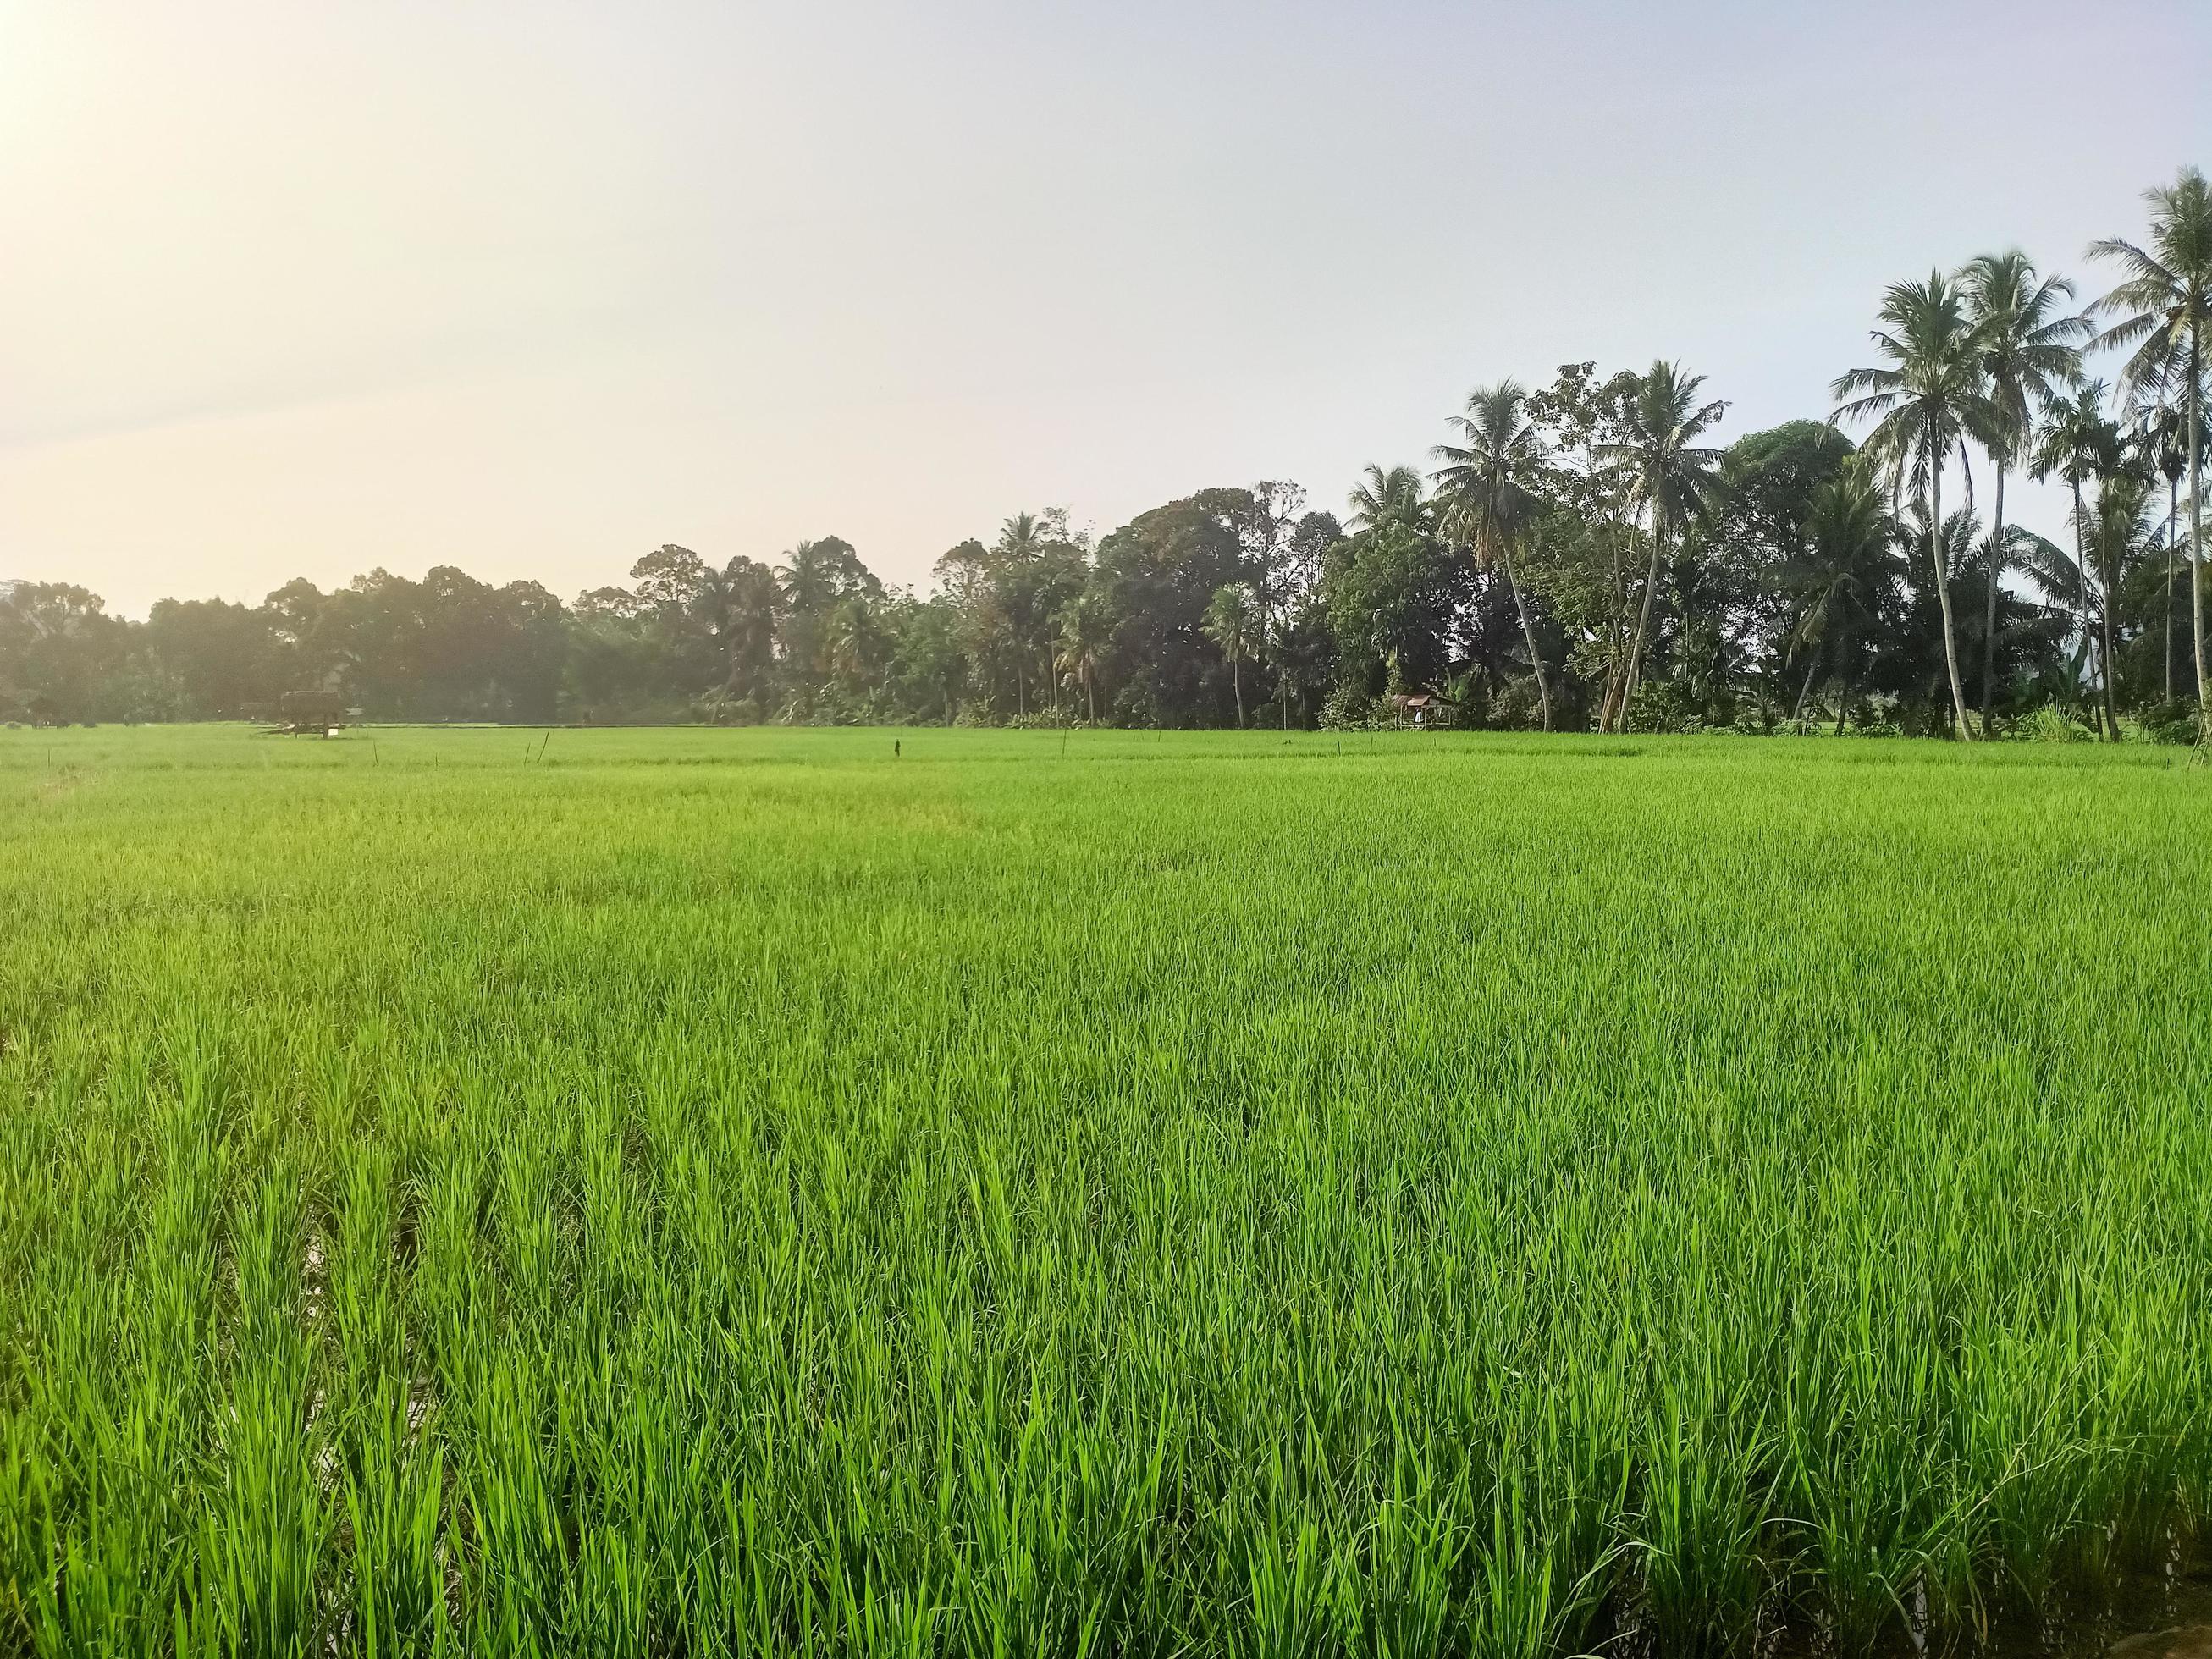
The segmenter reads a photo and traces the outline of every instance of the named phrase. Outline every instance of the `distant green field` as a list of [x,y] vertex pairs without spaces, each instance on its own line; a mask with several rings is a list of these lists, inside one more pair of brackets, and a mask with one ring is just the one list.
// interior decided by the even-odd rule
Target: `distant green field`
[[1080,732],[383,730],[300,741],[223,728],[0,732],[0,1652],[1515,1655],[1751,1652],[1782,1632],[1853,1653],[2037,1613],[2181,1547],[2212,1488],[2212,775],[2175,750],[1826,741]]

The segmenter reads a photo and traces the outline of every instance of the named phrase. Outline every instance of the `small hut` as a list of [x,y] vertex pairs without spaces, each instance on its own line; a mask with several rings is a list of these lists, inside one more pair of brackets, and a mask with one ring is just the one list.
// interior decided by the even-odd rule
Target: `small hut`
[[1452,726],[1455,722],[1459,704],[1454,700],[1431,690],[1395,695],[1391,700],[1397,711],[1401,724],[1418,729],[1431,729]]
[[342,726],[348,714],[340,693],[325,690],[295,690],[283,693],[279,700],[276,730],[286,734],[331,735]]

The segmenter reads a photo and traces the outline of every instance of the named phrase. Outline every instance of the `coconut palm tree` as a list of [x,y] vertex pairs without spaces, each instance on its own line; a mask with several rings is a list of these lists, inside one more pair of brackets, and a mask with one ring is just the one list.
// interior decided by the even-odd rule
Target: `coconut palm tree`
[[1241,662],[1250,653],[1256,636],[1256,616],[1249,592],[1242,586],[1231,584],[1216,589],[1201,622],[1201,630],[1220,647],[1231,667],[1238,727],[1244,727],[1245,719],[1241,689]]
[[[1036,647],[1039,623],[1050,621],[1036,616],[1035,573],[1049,540],[1048,527],[1036,514],[1023,511],[1004,520],[992,550],[996,566],[994,587],[999,605],[1004,615],[1017,677],[1018,718],[1026,715],[1026,669]],[[1055,704],[1057,683],[1054,681]]]
[[1069,603],[1060,612],[1058,666],[1076,675],[1085,692],[1087,721],[1097,722],[1096,696],[1097,669],[1112,637],[1112,616],[1103,603],[1093,595],[1084,594]]
[[2138,409],[2131,441],[2143,465],[2165,480],[2168,495],[2162,543],[2165,554],[2162,668],[2162,701],[2172,701],[2174,558],[2179,544],[2178,532],[2179,485],[2187,471],[2188,420],[2181,401],[2171,390],[2155,401]]
[[840,602],[830,617],[827,641],[833,672],[852,689],[864,688],[887,643],[876,613],[866,597],[856,594]]
[[1370,463],[1347,498],[1352,512],[1346,526],[1355,532],[1377,529],[1388,524],[1398,524],[1412,529],[1421,529],[1428,512],[1423,497],[1423,479],[1419,471],[1410,466],[1395,465],[1387,469]]
[[[2090,619],[2087,543],[2092,524],[2085,504],[2084,486],[2119,466],[2122,434],[2106,410],[2107,387],[2102,380],[2089,380],[2050,400],[2031,459],[2031,475],[2039,481],[2056,475],[2067,483],[2071,496],[2077,588],[2074,599],[2078,621],[2086,638],[2094,639]],[[2117,730],[2107,727],[2105,735],[2117,738]],[[2109,664],[2102,664],[2100,673],[2109,673]]]
[[1810,498],[1805,529],[1805,556],[1784,572],[1784,581],[1794,592],[1800,611],[1790,635],[1789,654],[1807,652],[1808,665],[1796,702],[1795,718],[1802,725],[1808,697],[1823,662],[1840,681],[1838,731],[1850,698],[1862,649],[1877,633],[1902,573],[1896,549],[1897,529],[1877,481],[1865,461],[1854,455],[1835,477],[1818,486]]
[[1541,438],[1525,411],[1526,393],[1517,383],[1509,380],[1471,393],[1464,414],[1451,418],[1462,441],[1436,446],[1431,454],[1444,465],[1433,473],[1444,526],[1450,534],[1465,538],[1474,549],[1478,566],[1501,569],[1516,607],[1534,674],[1544,731],[1553,726],[1547,679],[1526,599],[1512,568],[1512,551],[1534,516],[1538,502],[1532,486],[1543,459]]
[[2157,520],[2154,479],[2136,458],[2130,457],[2100,479],[2097,500],[2091,518],[2087,552],[2096,570],[2104,673],[2103,702],[2107,728],[2116,741],[2118,735],[2112,683],[2118,660],[2112,620],[2113,605],[2131,571],[2151,552]]
[[2185,168],[2173,185],[2145,192],[2151,216],[2148,249],[2117,237],[2093,244],[2089,255],[2119,265],[2124,278],[2095,307],[2114,319],[2099,337],[2099,343],[2135,348],[2122,372],[2123,383],[2134,393],[2154,396],[2178,381],[2186,427],[2184,445],[2188,471],[2193,644],[2202,738],[2212,743],[2212,697],[2208,697],[2203,615],[2201,484],[2208,335],[2212,333],[2212,186],[2198,169]]
[[1909,483],[1916,498],[1924,495],[1931,567],[1941,611],[1945,660],[1960,739],[1971,742],[1973,736],[1960,678],[1942,535],[1942,485],[1944,465],[1953,448],[1993,430],[1973,330],[1967,319],[1964,293],[1955,280],[1932,270],[1925,282],[1899,283],[1887,291],[1871,339],[1887,363],[1850,371],[1833,383],[1838,422],[1869,418],[1875,422],[1863,447],[1887,472],[1893,505]]
[[1595,447],[1593,457],[1626,477],[1630,512],[1647,514],[1650,527],[1651,555],[1618,705],[1611,714],[1615,728],[1625,728],[1650,626],[1653,601],[1671,530],[1685,524],[1701,509],[1717,482],[1723,452],[1697,444],[1726,411],[1724,401],[1698,401],[1705,376],[1683,374],[1679,364],[1660,360],[1641,378],[1622,411],[1624,440]]
[[772,569],[745,556],[737,555],[718,571],[709,567],[697,603],[725,666],[724,695],[733,699],[763,691],[774,664],[777,630],[784,609],[783,593]]
[[2001,550],[2004,544],[2004,492],[2008,468],[2019,464],[2033,430],[2035,411],[2080,376],[2082,349],[2097,331],[2087,314],[2068,314],[2063,304],[2075,297],[2074,284],[2060,276],[2039,279],[2034,266],[2022,252],[2014,249],[1975,258],[1961,272],[1978,361],[1992,417],[1986,439],[1996,478],[1983,641],[1981,713],[1985,732],[1992,718]]

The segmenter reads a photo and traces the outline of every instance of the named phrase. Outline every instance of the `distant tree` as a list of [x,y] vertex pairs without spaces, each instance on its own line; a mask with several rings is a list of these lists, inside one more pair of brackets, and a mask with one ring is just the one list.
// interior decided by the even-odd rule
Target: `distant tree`
[[2120,659],[2113,612],[2125,583],[2151,556],[2157,523],[2152,474],[2133,457],[2125,457],[2099,477],[2096,503],[2088,522],[2085,551],[2094,572],[2100,642],[2101,699],[2108,733],[2114,741],[2119,738],[2115,685]]
[[1287,594],[1281,610],[1291,612],[1304,608],[1317,590],[1330,550],[1345,538],[1344,526],[1333,514],[1317,510],[1303,514],[1291,532],[1286,550],[1285,578],[1283,584]]
[[1303,702],[1309,694],[1327,684],[1336,657],[1336,643],[1326,608],[1316,595],[1310,595],[1279,622],[1266,640],[1265,651],[1275,676],[1281,726],[1288,731],[1296,708],[1303,720]]
[[286,683],[283,642],[275,617],[266,607],[251,607],[219,599],[185,600],[163,598],[151,606],[144,632],[144,645],[156,669],[179,690],[178,712],[189,720],[237,719],[250,704],[274,704],[289,686]]
[[1219,647],[1231,666],[1237,726],[1243,729],[1245,720],[1241,687],[1241,664],[1250,653],[1258,629],[1257,611],[1249,591],[1240,585],[1231,584],[1217,588],[1206,609],[1201,626],[1204,631]]
[[1247,490],[1249,508],[1236,516],[1234,526],[1244,552],[1256,624],[1264,632],[1272,629],[1304,591],[1303,580],[1311,574],[1302,560],[1299,537],[1306,496],[1300,485],[1285,481],[1260,481]]
[[1802,657],[1806,665],[1793,715],[1802,724],[1808,697],[1822,667],[1839,683],[1838,732],[1855,682],[1863,678],[1866,659],[1890,612],[1901,571],[1894,550],[1896,531],[1881,489],[1866,463],[1855,458],[1834,477],[1814,488],[1804,530],[1805,551],[1789,568],[1788,580],[1800,603],[1790,640],[1791,655]]
[[783,592],[774,569],[748,557],[736,555],[703,583],[695,605],[703,611],[710,635],[725,668],[724,695],[763,706],[770,700],[779,628],[783,614]]
[[1429,530],[1426,513],[1388,514],[1348,538],[1333,551],[1321,590],[1338,649],[1338,674],[1346,685],[1366,695],[1445,682],[1451,666],[1453,635],[1472,594],[1472,567]]
[[1074,675],[1085,696],[1086,721],[1097,723],[1097,678],[1099,666],[1113,637],[1113,620],[1099,596],[1086,592],[1066,602],[1060,614],[1058,667]]
[[1246,574],[1245,551],[1237,535],[1237,517],[1249,508],[1249,493],[1238,489],[1212,489],[1148,510],[1099,540],[1089,590],[1115,622],[1109,677],[1115,684],[1115,716],[1125,723],[1141,725],[1209,724],[1222,717],[1224,685],[1200,626],[1213,595],[1221,586],[1241,582]]
[[1973,736],[1960,672],[1945,554],[1940,544],[1942,473],[1952,450],[1995,430],[1974,333],[1960,284],[1938,270],[1924,281],[1894,284],[1886,295],[1872,339],[1886,364],[1850,371],[1834,382],[1838,421],[1872,420],[1865,449],[1888,471],[1893,504],[1910,483],[1916,498],[1924,495],[1932,574],[1942,622],[1944,658],[1959,738],[1971,742]]
[[1671,532],[1700,511],[1715,483],[1722,453],[1697,443],[1721,419],[1727,404],[1718,400],[1698,402],[1704,376],[1684,376],[1678,364],[1661,360],[1643,376],[1620,411],[1625,436],[1599,447],[1598,456],[1626,477],[1630,507],[1647,514],[1652,550],[1636,625],[1631,642],[1614,723],[1624,730],[1652,616],[1653,604]]
[[784,659],[794,681],[791,690],[802,703],[809,701],[835,673],[830,654],[830,615],[847,600],[856,596],[872,602],[884,599],[883,584],[860,560],[850,544],[835,536],[797,544],[775,571],[782,595]]
[[111,683],[125,661],[129,647],[127,629],[121,621],[107,614],[101,597],[74,584],[17,581],[0,585],[0,707],[12,717],[42,721],[77,721],[131,714],[112,695]]
[[2005,485],[2008,470],[2021,464],[2035,428],[2037,413],[2081,375],[2082,349],[2096,332],[2089,316],[2066,312],[2075,289],[2063,276],[2040,277],[2024,252],[2013,249],[1974,258],[1960,274],[1973,335],[1972,352],[1984,379],[1988,410],[1982,435],[1992,463],[1996,493],[1987,547],[1992,562],[1985,574],[1982,676],[1982,716],[1985,732],[1992,720],[1996,651],[2002,549],[2005,544]]
[[1573,641],[1566,653],[1571,669],[1601,684],[1599,708],[1601,726],[1619,702],[1633,623],[1629,571],[1640,556],[1622,470],[1601,456],[1629,436],[1624,412],[1641,386],[1641,376],[1626,370],[1601,380],[1592,362],[1562,364],[1551,385],[1529,392],[1527,408],[1546,439],[1547,455],[1543,519],[1531,535],[1516,572],[1547,598],[1548,611]]
[[950,725],[957,717],[968,673],[968,659],[961,646],[958,613],[942,594],[923,601],[904,594],[892,600],[885,616],[893,637],[890,684],[893,708],[901,719],[939,720]]
[[[2089,589],[2091,521],[2085,502],[2085,485],[2119,466],[2123,441],[2119,428],[2106,412],[2107,386],[2100,380],[2093,380],[2050,398],[2031,458],[2031,474],[2039,481],[2056,475],[2067,483],[2070,497],[2076,591],[2071,600],[2085,641],[2094,640]],[[2108,695],[2101,699],[2103,735],[2116,739],[2118,735]],[[2100,667],[2097,678],[2108,680],[2108,668]]]
[[2095,307],[2113,319],[2099,337],[2099,344],[2134,348],[2123,371],[2123,381],[2132,392],[2154,398],[2177,386],[2185,424],[2183,448],[2188,471],[2192,633],[2201,738],[2212,743],[2212,702],[2206,668],[2201,495],[2208,333],[2212,333],[2212,189],[2200,170],[2185,168],[2173,185],[2145,192],[2151,216],[2148,249],[2117,237],[2092,245],[2089,256],[2118,264],[2123,279]]
[[1383,466],[1370,463],[1350,494],[1350,527],[1355,532],[1376,530],[1388,524],[1397,524],[1410,529],[1425,528],[1428,510],[1424,494],[1424,479],[1416,469],[1404,465]]
[[2176,605],[2175,556],[2180,544],[2179,526],[2179,484],[2188,468],[2187,447],[2190,429],[2183,401],[2173,388],[2162,388],[2147,404],[2138,403],[2136,424],[2131,439],[2148,468],[2165,480],[2167,499],[2162,541],[2164,568],[2160,590],[2161,699],[2169,702],[2173,698],[2174,617]]
[[1542,440],[1526,408],[1526,393],[1517,383],[1509,380],[1471,393],[1464,413],[1451,418],[1460,441],[1437,446],[1432,455],[1443,465],[1435,472],[1442,525],[1472,545],[1479,568],[1496,567],[1504,575],[1521,625],[1539,697],[1543,729],[1552,730],[1552,703],[1544,664],[1525,596],[1515,578],[1512,560],[1515,544],[1528,533],[1541,507],[1536,490],[1543,462]]

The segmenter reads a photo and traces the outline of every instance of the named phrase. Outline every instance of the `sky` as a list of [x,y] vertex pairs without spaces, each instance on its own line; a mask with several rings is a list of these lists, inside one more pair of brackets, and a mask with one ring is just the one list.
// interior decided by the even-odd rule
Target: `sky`
[[[1367,462],[1420,461],[1474,385],[1590,358],[1606,370],[1676,357],[1730,403],[1727,435],[1829,410],[1828,382],[1859,362],[1885,285],[2012,244],[2099,293],[2089,240],[2142,232],[2141,190],[2212,158],[2212,8],[2200,0],[1571,3],[887,0],[0,0],[0,577],[81,582],[131,616],[163,595],[254,599],[296,575],[333,587],[377,565],[414,577],[437,563],[574,596],[664,543],[770,561],[800,538],[841,534],[888,580],[924,586],[937,555],[1016,512],[1059,505],[1100,532],[1197,488],[1288,477],[1333,509]],[[2057,531],[2050,493],[2023,491],[2019,519]]]

